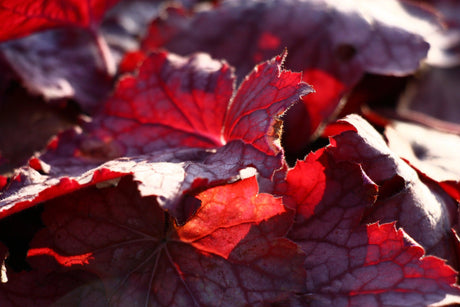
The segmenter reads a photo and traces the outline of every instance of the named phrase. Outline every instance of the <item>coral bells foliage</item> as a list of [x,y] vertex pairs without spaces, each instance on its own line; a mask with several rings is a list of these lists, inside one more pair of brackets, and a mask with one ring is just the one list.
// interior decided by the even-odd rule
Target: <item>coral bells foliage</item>
[[[442,151],[459,140],[448,133],[456,129],[454,124],[384,112],[366,104],[369,92],[360,92],[369,73],[412,77],[435,40],[429,34],[444,35],[434,12],[438,5],[381,0],[362,6],[325,0],[217,1],[205,4],[185,0],[168,8],[168,1],[53,1],[0,1],[0,15],[3,25],[0,30],[0,133],[0,306],[431,306],[460,304],[459,270],[458,207],[460,170],[445,167],[459,159]],[[417,139],[417,131],[436,136],[440,149]],[[392,123],[391,117],[424,119],[424,128],[411,123]],[[334,120],[346,103],[345,110],[363,111]],[[392,9],[397,13],[394,21],[381,12]],[[399,21],[408,19],[419,26],[413,27]]]

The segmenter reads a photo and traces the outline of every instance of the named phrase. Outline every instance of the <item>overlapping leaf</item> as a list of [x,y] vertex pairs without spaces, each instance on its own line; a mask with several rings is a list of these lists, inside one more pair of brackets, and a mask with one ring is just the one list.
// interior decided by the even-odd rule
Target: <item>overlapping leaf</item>
[[86,31],[65,28],[67,29],[57,29],[31,35],[25,38],[4,43],[0,47],[2,54],[29,92],[35,95],[42,96],[47,100],[60,100],[64,98],[71,98],[78,102],[84,111],[92,113],[99,107],[101,102],[107,97],[112,88],[113,82],[112,77],[107,70],[105,61],[102,57],[96,40]]
[[[49,149],[42,159],[51,165],[47,174],[39,174],[30,169],[22,171],[24,175],[4,192],[2,202],[3,214],[10,214],[16,205],[22,209],[36,203],[87,185],[114,178],[114,172],[119,175],[133,173],[140,182],[142,195],[158,195],[165,207],[178,215],[181,209],[176,207],[184,192],[191,188],[233,180],[241,169],[250,166],[256,167],[263,177],[270,178],[275,170],[282,166],[282,154],[279,145],[275,143],[279,136],[277,116],[281,115],[291,104],[310,91],[308,85],[302,83],[300,74],[280,69],[284,56],[279,56],[257,67],[240,86],[237,92],[233,92],[234,78],[228,65],[214,60],[203,54],[199,54],[185,58],[162,52],[152,54],[142,65],[137,76],[127,76],[120,81],[114,94],[107,102],[102,113],[86,126],[82,133],[72,132],[61,135],[57,147]],[[72,182],[72,188],[66,190],[60,186],[62,182]],[[105,177],[91,175],[98,172],[112,175]]]
[[50,256],[60,255],[69,258],[84,255],[87,260],[70,268],[89,270],[100,276],[105,284],[111,306],[140,305],[169,306],[257,306],[286,299],[294,293],[305,291],[305,274],[302,268],[304,256],[296,244],[283,237],[292,223],[293,212],[286,210],[279,199],[267,194],[259,194],[255,177],[234,184],[210,189],[198,195],[202,205],[195,215],[182,226],[178,226],[158,205],[153,197],[142,198],[131,178],[123,178],[117,187],[98,189],[94,187],[71,194],[46,204],[43,218],[52,239]]
[[[101,100],[105,98],[111,86],[112,76],[115,71],[115,64],[105,41],[97,32],[105,12],[120,0],[63,1],[59,0],[50,1],[0,1],[0,16],[4,25],[0,31],[0,42],[7,42],[1,45],[1,51],[6,60],[32,94],[42,95],[47,99],[72,98],[78,101],[87,112],[93,112]],[[47,32],[42,30],[57,29]]]
[[365,224],[360,222],[366,211],[371,207],[377,194],[377,187],[369,179],[357,164],[346,162],[337,162],[329,147],[307,156],[305,161],[301,161],[288,173],[285,185],[279,187],[287,202],[297,210],[296,220],[288,236],[300,245],[307,255],[305,266],[307,273],[307,294],[293,299],[298,306],[423,306],[440,302],[445,303],[460,302],[460,289],[454,285],[456,281],[456,272],[441,259],[431,256],[424,256],[424,250],[401,230],[396,229],[394,223],[384,224]]
[[416,171],[389,149],[381,136],[364,120],[357,116],[349,116],[338,124],[343,126],[332,135],[337,134],[330,140],[333,146],[331,150],[338,161],[351,161],[361,164],[364,170],[369,177],[380,186],[380,195],[375,206],[367,214],[365,220],[369,222],[379,221],[384,222],[390,222],[397,221],[398,227],[402,227],[405,231],[426,249],[428,254],[436,255],[444,259],[448,259],[450,264],[456,265],[457,261],[453,246],[454,242],[451,231],[456,219],[457,206],[454,200],[450,197],[436,184],[419,177]]
[[152,22],[149,35],[144,39],[142,50],[147,52],[159,47],[184,55],[199,51],[209,52],[213,57],[226,59],[235,68],[240,79],[256,64],[272,57],[287,48],[290,54],[285,67],[298,71],[304,71],[308,81],[319,93],[305,97],[304,106],[298,105],[287,114],[287,129],[285,133],[285,148],[289,154],[298,155],[308,144],[322,124],[336,116],[340,101],[344,94],[356,84],[366,72],[390,75],[405,75],[413,73],[427,54],[428,45],[421,33],[437,31],[438,27],[434,21],[434,16],[414,5],[399,1],[367,1],[351,2],[322,0],[308,1],[304,0],[288,1],[284,0],[258,1],[238,0],[240,1],[224,1],[212,9],[202,10],[195,14],[174,8],[168,10],[168,14]]
[[[419,33],[437,30],[432,16],[415,6],[395,1],[380,1],[352,3],[323,0],[319,1],[287,1],[283,0],[255,1],[225,1],[215,9],[202,11],[192,16],[183,11],[171,10],[166,18],[156,20],[151,27],[151,34],[145,39],[144,48],[150,50],[159,46],[180,54],[187,54],[198,51],[205,51],[217,58],[224,58],[237,68],[238,74],[241,78],[257,63],[278,54],[282,49],[287,47],[291,55],[287,65],[294,69],[318,68],[330,73],[344,83],[352,84],[358,80],[364,71],[376,73],[398,75],[410,73],[417,69],[421,60],[426,56],[428,46]],[[392,10],[391,16],[384,13]],[[240,43],[234,44],[236,38]]]

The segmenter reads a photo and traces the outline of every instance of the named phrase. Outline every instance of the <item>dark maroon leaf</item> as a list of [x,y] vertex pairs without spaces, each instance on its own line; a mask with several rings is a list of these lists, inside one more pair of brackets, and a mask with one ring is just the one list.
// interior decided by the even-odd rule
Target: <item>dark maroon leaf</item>
[[[150,35],[144,40],[144,50],[150,50],[161,47],[183,55],[198,51],[206,51],[216,58],[224,58],[237,68],[238,76],[242,77],[257,63],[278,54],[286,47],[290,52],[287,67],[297,70],[318,68],[330,73],[342,82],[349,85],[357,82],[364,72],[397,75],[410,74],[417,69],[421,60],[426,56],[428,45],[418,33],[425,29],[437,29],[432,23],[433,19],[427,12],[417,7],[395,1],[375,1],[358,5],[354,3],[330,1],[252,1],[225,1],[215,9],[202,11],[188,17],[186,12],[175,9],[169,10],[167,17],[156,20],[151,26]],[[393,14],[383,14],[391,9]]]
[[[0,285],[0,302],[1,306],[10,307],[20,307],[63,306],[92,306],[99,307],[108,306],[103,286],[96,276],[87,272],[81,271],[66,272],[55,260],[49,257],[40,256],[40,249],[34,249],[35,255],[29,255],[28,260],[31,265],[30,271],[15,272],[2,264],[2,281]],[[68,264],[73,261],[70,257],[60,257],[56,256],[57,259]],[[45,254],[42,248],[41,253]]]
[[71,98],[77,101],[86,112],[94,112],[107,96],[112,86],[112,79],[107,70],[97,45],[90,33],[81,30],[65,29],[47,31],[2,44],[1,50],[9,64],[22,81],[23,85],[33,94],[42,96],[47,100],[55,100],[63,98]]
[[304,255],[294,243],[282,237],[288,230],[292,222],[293,214],[285,209],[280,200],[268,194],[259,194],[255,178],[208,190],[198,195],[203,205],[184,226],[177,226],[160,207],[152,197],[142,198],[139,194],[136,183],[125,177],[116,188],[97,189],[92,187],[50,202],[45,205],[44,219],[56,248],[49,251],[50,256],[61,255],[68,258],[89,257],[87,261],[76,263],[72,268],[89,270],[99,275],[105,283],[111,306],[140,305],[171,306],[257,306],[286,299],[294,293],[304,291],[305,275],[302,268]]
[[458,108],[458,102],[460,95],[456,88],[460,78],[460,67],[443,68],[428,66],[418,74],[418,78],[413,80],[399,103],[397,112],[409,119],[413,118],[423,124],[430,125],[437,129],[449,131],[453,133],[460,133],[460,124]]
[[51,137],[63,130],[68,129],[77,123],[76,114],[69,107],[57,105],[53,106],[48,105],[44,100],[30,95],[23,88],[19,88],[17,85],[10,88],[0,95],[0,174],[5,174],[11,172],[16,168],[25,164],[31,155],[35,152],[44,149]]
[[460,301],[460,288],[455,286],[456,272],[441,259],[431,256],[424,256],[424,249],[416,243],[401,229],[397,230],[394,223],[384,224],[362,224],[361,220],[366,210],[371,207],[377,194],[377,188],[357,164],[346,162],[337,162],[330,147],[307,156],[305,161],[300,161],[287,175],[286,183],[279,188],[280,192],[291,206],[297,208],[296,221],[287,236],[299,244],[307,255],[305,266],[307,273],[307,293],[295,299],[297,306],[409,306],[428,305],[446,300],[451,303]]
[[61,178],[54,178],[47,175],[43,175],[39,172],[30,167],[25,167],[18,170],[2,192],[2,207],[0,212],[0,216],[4,217],[28,208],[35,204],[69,193],[87,186],[89,186],[119,178],[130,173],[122,173],[109,170],[103,167],[92,171],[81,174],[77,177],[72,178],[61,176]]
[[457,207],[455,201],[451,198],[435,183],[421,179],[415,170],[389,149],[381,136],[364,120],[357,116],[350,116],[341,121],[343,132],[334,136],[331,140],[333,154],[338,161],[350,161],[360,163],[367,175],[385,191],[380,196],[372,210],[367,213],[366,221],[397,222],[398,227],[402,227],[406,232],[425,248],[428,254],[435,255],[448,260],[451,265],[456,266],[456,257],[451,246],[453,241],[451,230],[454,224]]

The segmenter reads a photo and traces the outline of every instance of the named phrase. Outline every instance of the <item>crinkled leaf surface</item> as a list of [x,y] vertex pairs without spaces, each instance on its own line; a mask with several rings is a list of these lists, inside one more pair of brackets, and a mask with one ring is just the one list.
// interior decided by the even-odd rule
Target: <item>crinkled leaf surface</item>
[[[2,201],[3,213],[9,215],[16,205],[23,208],[55,196],[65,194],[66,189],[56,188],[58,183],[71,182],[73,191],[81,186],[115,178],[114,173],[121,175],[131,173],[140,181],[142,195],[158,195],[163,205],[178,216],[181,209],[176,207],[180,198],[190,188],[196,188],[200,185],[233,180],[240,170],[248,166],[255,166],[264,177],[270,178],[275,170],[282,166],[282,152],[275,142],[279,136],[276,118],[293,103],[311,90],[307,85],[301,82],[300,74],[281,69],[282,55],[257,67],[234,94],[233,87],[234,78],[228,65],[211,59],[202,53],[186,58],[162,52],[152,54],[141,67],[137,76],[128,76],[121,80],[116,91],[106,104],[104,109],[81,133],[71,132],[61,135],[57,145],[49,150],[41,159],[50,164],[48,174],[39,174],[30,169],[24,171],[19,184],[14,184],[4,192]],[[97,170],[102,176],[94,176]],[[149,164],[162,162],[159,166]],[[171,189],[179,191],[172,194]],[[105,161],[110,164],[100,165]]]
[[394,223],[384,224],[365,224],[360,222],[365,210],[371,206],[377,194],[377,187],[368,178],[357,164],[346,162],[337,162],[328,148],[308,155],[304,161],[299,161],[295,167],[289,171],[284,185],[280,189],[291,206],[295,206],[297,212],[294,224],[287,237],[299,244],[307,255],[305,266],[307,273],[307,294],[296,298],[297,305],[323,306],[424,306],[454,297],[455,303],[460,301],[460,289],[455,286],[456,272],[441,259],[431,256],[424,257],[424,250],[401,230],[396,229]]
[[2,0],[0,3],[0,19],[4,22],[0,33],[0,42],[25,36],[32,33],[51,28],[70,26],[74,26],[94,29],[99,24],[103,17],[106,10],[113,6],[119,0],[90,0],[86,1],[72,0],[65,1],[61,0],[54,0],[50,1],[40,0]]
[[210,189],[198,195],[202,205],[195,215],[182,226],[176,225],[151,197],[141,197],[134,182],[128,177],[121,180],[117,187],[98,189],[93,187],[46,203],[43,218],[56,248],[48,254],[75,258],[80,255],[89,255],[87,262],[71,267],[80,268],[94,272],[101,277],[106,286],[111,306],[140,305],[169,306],[256,306],[285,299],[294,293],[305,291],[305,273],[302,268],[304,256],[297,245],[283,237],[292,223],[293,212],[286,210],[279,199],[267,194],[259,194],[255,177],[233,184]]
[[[427,55],[428,45],[418,33],[423,29],[431,29],[436,27],[426,12],[413,6],[396,1],[367,1],[351,2],[322,0],[310,1],[298,0],[294,1],[278,0],[264,1],[251,0],[225,1],[214,9],[201,11],[189,17],[184,11],[170,10],[167,17],[153,21],[149,36],[145,39],[144,48],[148,51],[158,47],[164,47],[173,52],[185,55],[197,51],[205,51],[217,58],[224,58],[237,68],[238,75],[242,77],[257,63],[278,54],[286,47],[291,53],[286,67],[297,70],[303,70],[307,68],[319,68],[331,74],[346,84],[355,84],[364,72],[398,75],[411,73],[417,69],[421,60]],[[384,14],[391,10],[392,14]]]
[[345,131],[334,136],[331,140],[332,146],[331,150],[338,161],[351,161],[361,164],[364,170],[369,177],[380,186],[380,195],[375,206],[367,214],[366,221],[371,222],[375,221],[388,222],[397,221],[398,227],[402,227],[405,231],[426,249],[428,253],[448,260],[451,265],[456,266],[456,257],[453,252],[451,229],[454,223],[456,214],[456,203],[436,184],[419,177],[416,171],[389,149],[380,134],[364,120],[358,116],[352,115],[339,122]]
[[108,94],[112,87],[112,79],[107,70],[95,40],[88,32],[80,29],[57,29],[38,33],[27,37],[2,44],[0,49],[7,61],[22,81],[23,85],[33,94],[42,96],[48,100],[55,100],[63,98],[71,98],[77,101],[85,111],[93,113]]

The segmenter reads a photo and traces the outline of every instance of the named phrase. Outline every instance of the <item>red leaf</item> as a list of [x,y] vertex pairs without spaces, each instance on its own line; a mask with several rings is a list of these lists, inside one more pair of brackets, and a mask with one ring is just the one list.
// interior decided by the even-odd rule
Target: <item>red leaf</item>
[[0,175],[0,191],[7,185],[7,181],[8,181],[7,177]]
[[[276,155],[280,149],[273,145],[276,134],[272,127],[275,123],[275,118],[283,113],[299,96],[306,95],[310,90],[306,84],[301,84],[300,74],[280,69],[284,55],[258,66],[241,85],[235,94],[233,89],[234,79],[230,68],[227,64],[213,60],[204,54],[196,54],[187,59],[163,52],[153,54],[144,61],[137,76],[128,76],[121,80],[114,95],[107,103],[103,115],[96,119],[98,127],[91,132],[102,140],[107,139],[115,144],[115,148],[121,147],[121,154],[143,154],[164,148],[185,147],[211,148],[220,147],[235,140],[250,144],[268,155]],[[135,142],[134,135],[142,135],[142,139]]]
[[[282,167],[282,155],[279,145],[274,143],[279,135],[277,117],[301,96],[307,94],[311,89],[302,82],[300,74],[280,69],[284,57],[280,56],[257,67],[242,84],[237,92],[233,93],[234,78],[227,64],[213,60],[203,54],[197,54],[187,59],[162,52],[150,55],[140,68],[138,76],[128,76],[121,80],[114,95],[107,103],[103,112],[87,125],[83,133],[69,132],[61,135],[58,146],[41,157],[52,167],[46,176],[36,174],[26,169],[27,174],[35,177],[33,185],[17,185],[7,190],[2,196],[3,213],[7,215],[16,202],[21,204],[21,209],[44,200],[40,195],[47,194],[47,199],[51,199],[59,190],[53,188],[60,179],[75,181],[75,189],[102,181],[102,176],[98,182],[89,179],[96,170],[106,169],[121,176],[131,172],[140,183],[140,189],[143,196],[154,195],[160,196],[162,205],[180,218],[182,208],[177,208],[178,201],[191,187],[198,188],[194,183],[196,179],[212,184],[234,180],[239,174],[239,170],[251,166],[256,167],[263,177],[270,178],[275,170]],[[102,164],[101,163],[118,157],[125,157]],[[59,191],[60,196],[66,193],[71,189]]]
[[119,73],[122,74],[130,73],[135,72],[147,57],[147,56],[144,52],[140,51],[132,51],[134,52],[130,52],[126,53],[120,63],[119,69]]
[[[189,58],[182,58],[162,52],[148,57],[143,63],[137,76],[127,76],[120,81],[114,94],[106,104],[104,114],[95,120],[102,121],[98,124],[103,129],[95,129],[95,133],[106,134],[105,138],[109,138],[116,139],[118,144],[126,148],[124,152],[139,154],[166,147],[201,147],[205,148],[221,146],[226,142],[221,139],[221,132],[227,106],[233,93],[233,78],[230,67],[226,64],[213,60],[209,56],[202,54],[193,56]],[[130,145],[133,141],[133,135],[140,135],[143,139],[138,146]]]
[[[280,122],[278,118],[292,103],[297,101],[292,99],[294,93],[297,92],[302,96],[308,94],[311,90],[305,83],[299,84],[301,74],[285,70],[280,71],[280,66],[284,60],[286,53],[284,54],[273,59],[271,63],[276,63],[276,65],[269,65],[263,64],[258,66],[240,86],[234,99],[229,106],[224,123],[223,136],[226,141],[238,140],[242,140],[268,155],[275,155],[280,151],[280,147],[274,143],[279,139],[281,131]],[[294,88],[293,84],[298,84]]]
[[72,26],[95,29],[101,21],[104,14],[108,9],[118,2],[118,0],[100,0],[80,1],[76,0],[66,1],[57,0],[49,1],[23,0],[19,1],[3,0],[0,3],[0,18],[3,23],[2,29],[0,31],[0,42],[25,36],[29,34],[47,29],[66,26]]
[[111,306],[118,306],[144,304],[159,306],[233,306],[254,305],[282,300],[299,291],[304,291],[305,276],[302,268],[304,256],[295,244],[281,237],[288,231],[292,221],[293,213],[285,209],[280,200],[266,194],[257,194],[258,187],[255,178],[208,190],[198,195],[203,204],[195,215],[182,226],[176,225],[152,198],[141,198],[133,181],[124,177],[116,188],[97,189],[93,188],[73,194],[46,204],[43,218],[52,236],[56,249],[50,256],[56,254],[73,257],[90,253],[89,263],[75,266],[94,272],[102,278],[109,294]]
[[304,304],[319,306],[406,306],[427,305],[438,302],[453,295],[456,303],[460,302],[460,289],[455,286],[456,272],[442,260],[433,256],[423,257],[424,250],[401,230],[396,230],[394,224],[361,224],[361,219],[366,209],[371,206],[377,194],[376,186],[370,181],[358,165],[346,162],[336,162],[328,149],[307,156],[306,160],[298,162],[295,168],[289,171],[282,193],[297,206],[296,221],[287,236],[300,245],[307,255],[305,266],[307,273],[307,294],[296,299]]
[[124,78],[120,83],[114,96],[108,101],[103,115],[97,118],[88,130],[89,137],[82,141],[80,151],[83,156],[95,152],[107,152],[111,155],[130,156],[155,152],[169,148],[201,148],[242,147],[231,143],[241,143],[246,144],[260,152],[260,157],[253,153],[251,159],[243,157],[242,162],[257,166],[265,177],[270,177],[274,169],[264,167],[257,162],[263,159],[273,159],[270,165],[277,164],[281,167],[280,148],[275,142],[279,136],[277,117],[301,96],[310,92],[310,88],[302,82],[300,74],[281,69],[284,54],[260,65],[249,75],[235,93],[233,89],[234,78],[227,64],[210,59],[207,55],[198,54],[185,58],[165,53],[153,53],[140,67],[138,76]]

